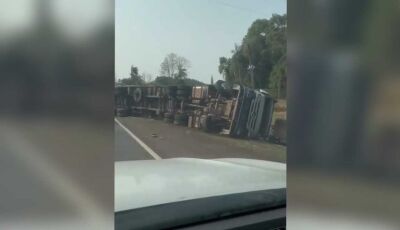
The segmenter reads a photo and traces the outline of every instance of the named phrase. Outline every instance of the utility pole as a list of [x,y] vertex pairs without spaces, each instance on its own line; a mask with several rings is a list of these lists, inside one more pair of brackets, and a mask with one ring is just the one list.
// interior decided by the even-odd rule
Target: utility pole
[[255,66],[251,64],[249,64],[248,71],[249,69],[251,80],[251,85],[253,89],[255,88],[254,73]]
[[249,44],[247,43],[248,52],[249,56],[249,62],[248,71],[250,72],[251,84],[251,85],[253,89],[255,88],[254,73],[255,66],[252,63],[251,50]]
[[[254,89],[256,88],[255,84],[254,73],[255,67],[252,62],[252,58],[251,51],[250,47],[248,43],[246,43],[248,49],[249,59],[249,63],[248,70],[250,73],[251,81],[251,85]],[[263,37],[266,37],[266,33],[262,32],[259,35]]]

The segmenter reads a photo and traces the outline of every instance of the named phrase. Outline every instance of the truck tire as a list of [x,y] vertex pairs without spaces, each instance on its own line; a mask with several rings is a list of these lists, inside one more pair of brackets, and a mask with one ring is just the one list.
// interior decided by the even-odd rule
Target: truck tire
[[164,119],[163,117],[164,122],[169,123],[173,123],[174,119],[174,115],[171,113],[167,113],[169,112],[165,113],[164,114]]
[[200,129],[206,132],[209,132],[208,126],[209,128],[208,122],[209,124],[208,120],[208,116],[206,115],[201,115],[200,118],[200,122],[199,120],[200,125]]
[[136,88],[133,93],[133,98],[136,103],[139,103],[142,99],[142,89],[138,88]]
[[167,118],[162,119],[164,120],[164,122],[168,123],[172,123],[175,121],[173,119]]
[[202,115],[200,118],[200,127],[203,131],[211,133],[215,133],[220,132],[222,128],[221,125],[221,120],[213,116],[206,115]]
[[173,119],[174,119],[174,115],[171,113],[167,112],[165,113],[164,114],[164,118]]
[[174,119],[174,124],[179,125],[184,125],[186,126],[188,122],[188,116],[185,114],[175,114]]
[[116,113],[118,117],[125,117],[129,116],[129,109],[125,108],[117,108],[117,109]]

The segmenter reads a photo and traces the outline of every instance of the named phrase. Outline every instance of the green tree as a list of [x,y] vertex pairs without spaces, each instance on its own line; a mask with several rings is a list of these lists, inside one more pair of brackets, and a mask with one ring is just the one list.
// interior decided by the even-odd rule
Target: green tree
[[272,92],[277,98],[281,98],[282,96],[286,97],[286,75],[287,77],[286,63],[284,58],[282,58],[280,62],[274,66],[269,78],[269,88],[274,92]]
[[178,66],[178,71],[174,76],[175,79],[181,80],[186,79],[187,75],[187,69],[182,67]]
[[139,76],[138,73],[138,68],[133,66],[132,64],[131,69],[131,70],[130,74],[131,78],[137,78]]
[[167,86],[172,85],[176,85],[176,80],[174,78],[165,76],[158,76],[152,83],[156,85]]
[[139,72],[138,68],[132,65],[131,68],[130,74],[130,78],[127,78],[119,79],[117,83],[121,85],[141,85],[145,83],[146,82],[142,79],[144,78],[138,74]]
[[142,78],[139,74],[139,72],[138,67],[136,67],[132,65],[131,67],[130,76],[131,77],[129,83],[130,81],[130,84],[136,85],[140,85],[144,84],[144,80]]
[[147,83],[148,83],[152,81],[153,80],[153,76],[150,74],[143,72],[142,71],[141,78]]
[[172,78],[181,79],[185,79],[187,76],[187,70],[190,66],[190,62],[185,58],[178,55],[174,53],[171,53],[166,56],[161,64],[160,69],[160,71],[161,75]]
[[[226,81],[233,83],[238,83],[257,88],[277,87],[278,83],[286,78],[286,29],[287,15],[274,15],[269,19],[261,19],[254,21],[249,28],[240,45],[235,44],[234,49],[230,58],[220,57],[218,69]],[[286,84],[278,84],[285,88]]]
[[205,85],[204,83],[197,80],[188,78],[184,79],[178,79],[170,77],[164,76],[159,76],[152,82],[150,84],[165,86],[180,85],[186,85],[190,86],[201,85]]
[[222,74],[223,78],[227,81],[233,81],[233,77],[230,71],[231,62],[231,58],[221,57],[219,59],[219,65],[218,69],[220,74]]

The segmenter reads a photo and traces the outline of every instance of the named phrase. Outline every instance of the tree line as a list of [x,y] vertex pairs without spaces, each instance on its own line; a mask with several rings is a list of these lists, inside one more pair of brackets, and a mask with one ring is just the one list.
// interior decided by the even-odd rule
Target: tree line
[[185,58],[174,53],[169,53],[171,54],[167,54],[163,61],[160,65],[160,75],[153,80],[153,77],[149,74],[144,73],[140,74],[138,68],[132,65],[129,78],[118,79],[116,83],[118,85],[146,85],[144,84],[153,85],[151,84],[158,85],[205,85],[203,82],[193,79],[188,78],[188,68],[190,68],[190,61]]
[[[220,57],[218,68],[219,72],[228,83],[239,83],[253,88],[262,89],[266,89],[278,98],[282,98],[286,96],[286,79],[287,75],[286,60],[286,46],[287,16],[274,14],[270,19],[259,19],[253,22],[242,40],[241,44],[235,44],[231,57]],[[144,73],[140,74],[137,67],[131,66],[130,78],[119,79],[117,84],[134,85],[152,84],[163,85],[177,85],[181,84],[194,85],[198,84],[202,85],[205,83],[192,79],[188,78],[188,70],[191,66],[190,61],[185,58],[174,53],[166,54],[166,56],[160,65],[160,75],[153,80],[152,76]],[[213,76],[210,81],[213,83]]]
[[286,62],[286,44],[287,16],[274,14],[270,19],[259,19],[253,22],[243,39],[240,45],[235,44],[231,57],[220,57],[218,69],[226,81],[233,83],[238,83],[255,88],[267,89],[277,97],[284,97],[286,94],[286,77],[287,73]]

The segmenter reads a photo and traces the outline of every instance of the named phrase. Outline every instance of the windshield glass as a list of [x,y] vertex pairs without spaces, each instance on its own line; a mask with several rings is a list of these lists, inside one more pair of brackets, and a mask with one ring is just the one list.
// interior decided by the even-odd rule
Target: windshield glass
[[[201,207],[210,202],[220,203],[232,195],[230,205],[221,204],[216,212],[228,216],[286,205],[286,30],[287,24],[286,1],[267,2],[254,1],[252,5],[247,1],[235,1],[235,3],[172,0],[132,1],[116,0],[115,5],[115,88],[114,92],[115,138],[115,210],[117,221],[140,218],[139,210],[154,211],[154,207],[168,206],[171,211],[165,218],[181,219],[202,218],[211,214]],[[260,192],[263,199],[256,199],[250,206],[242,205],[248,201],[246,197],[254,192]],[[279,191],[279,204],[267,205],[266,200],[278,198],[275,191]],[[184,212],[173,211],[181,205],[185,206]],[[150,221],[157,221],[155,215],[150,215]],[[211,207],[212,220],[215,214]]]

